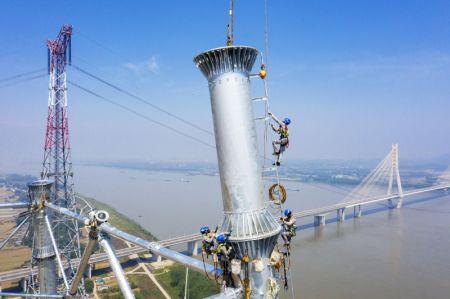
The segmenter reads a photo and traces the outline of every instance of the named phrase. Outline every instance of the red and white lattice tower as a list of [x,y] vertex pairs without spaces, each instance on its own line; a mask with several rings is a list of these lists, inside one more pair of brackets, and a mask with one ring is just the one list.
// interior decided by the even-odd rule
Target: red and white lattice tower
[[[69,138],[68,119],[66,68],[68,63],[70,63],[72,26],[68,25],[64,25],[61,29],[55,41],[47,40],[48,52],[48,63],[50,79],[49,85],[48,114],[45,141],[45,151],[41,178],[54,181],[51,201],[59,206],[75,211],[75,199],[73,185],[73,176]],[[78,225],[75,221],[63,216],[55,214],[51,217],[53,229],[60,253],[69,261],[72,259],[80,256],[79,235]]]

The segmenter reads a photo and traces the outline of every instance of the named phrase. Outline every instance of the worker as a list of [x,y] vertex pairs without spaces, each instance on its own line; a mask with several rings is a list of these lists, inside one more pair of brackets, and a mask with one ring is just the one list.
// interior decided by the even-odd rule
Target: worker
[[217,244],[216,251],[218,255],[220,260],[225,261],[230,261],[233,257],[233,249],[231,245],[228,241],[229,233],[222,233],[217,236],[216,241],[217,239]]
[[280,166],[281,161],[283,153],[284,153],[285,149],[289,147],[289,129],[288,127],[291,122],[290,118],[286,118],[282,121],[281,121],[274,115],[270,112],[268,114],[270,115],[275,122],[279,125],[277,129],[272,123],[271,125],[272,129],[279,134],[279,139],[273,141],[272,143],[274,152],[272,154],[277,156],[276,162],[272,165]]
[[286,217],[281,217],[280,219],[282,223],[284,230],[282,233],[282,237],[284,241],[286,246],[289,247],[290,243],[292,237],[296,236],[296,220],[292,213],[293,212],[289,209],[285,209],[284,212],[284,216]]
[[220,266],[223,271],[223,275],[224,281],[226,286],[238,286],[234,284],[238,281],[233,276],[230,266],[231,266],[230,262],[234,257],[234,251],[231,245],[228,241],[228,236],[229,238],[230,233],[222,233],[217,236],[216,241],[217,245],[215,249],[215,253],[217,256],[217,262],[220,262]]
[[213,246],[214,248],[215,237],[215,233],[210,231],[209,227],[208,226],[204,226],[200,228],[200,232],[202,235],[202,253],[207,255],[208,256],[212,254]]

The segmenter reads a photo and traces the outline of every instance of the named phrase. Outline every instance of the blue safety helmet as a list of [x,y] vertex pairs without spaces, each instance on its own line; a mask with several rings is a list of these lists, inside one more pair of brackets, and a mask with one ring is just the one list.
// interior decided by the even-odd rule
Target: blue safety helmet
[[200,228],[200,233],[203,234],[208,231],[209,231],[209,227],[208,226],[204,226]]
[[289,125],[291,122],[290,118],[285,118],[283,121],[284,124]]
[[285,209],[284,211],[284,215],[287,217],[292,214],[292,211],[289,209]]
[[219,234],[216,239],[217,239],[218,242],[221,243],[225,242],[226,238],[224,234]]

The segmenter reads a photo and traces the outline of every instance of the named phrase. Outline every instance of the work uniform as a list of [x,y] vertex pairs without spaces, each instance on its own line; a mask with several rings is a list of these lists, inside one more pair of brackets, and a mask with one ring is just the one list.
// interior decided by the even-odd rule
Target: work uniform
[[208,233],[203,234],[202,241],[202,246],[203,252],[209,255],[211,254],[214,246],[215,237],[215,233],[211,232],[206,232]]
[[292,215],[290,215],[290,216],[282,218],[282,222],[284,230],[282,233],[282,237],[286,244],[289,244],[292,237],[295,236],[296,236],[296,224],[295,226],[296,221],[295,217]]
[[219,243],[217,247],[217,253],[222,261],[229,261],[233,258],[232,253],[233,249],[231,245],[227,243]]
[[220,262],[220,265],[223,271],[223,276],[227,286],[231,286],[238,287],[239,285],[239,277],[233,274],[230,267],[231,265],[231,261],[234,257],[234,251],[231,245],[227,241],[222,243],[217,243],[217,248],[216,246],[215,251],[217,258],[217,262]]
[[278,166],[281,162],[282,156],[285,150],[289,145],[289,132],[288,125],[278,119],[275,115],[271,114],[272,119],[280,126],[277,128],[272,125],[271,126],[273,130],[279,134],[279,139],[272,142],[274,153],[277,157],[276,163]]

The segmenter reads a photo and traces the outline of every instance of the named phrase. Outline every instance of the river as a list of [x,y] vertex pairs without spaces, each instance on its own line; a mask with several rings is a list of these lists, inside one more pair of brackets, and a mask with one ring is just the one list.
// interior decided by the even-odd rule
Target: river
[[[305,228],[313,221],[310,217],[297,222],[301,228],[292,245],[291,265],[295,298],[406,298],[410,299],[435,298],[450,299],[450,195],[436,192],[406,200],[402,209],[388,209],[383,205],[375,205],[364,211],[363,217],[356,219],[350,217],[343,223],[332,222],[321,228]],[[196,232],[201,225],[215,226],[221,222],[222,206],[219,177],[199,175],[192,176],[179,173],[148,172],[123,169],[83,166],[77,166],[75,181],[77,192],[97,199],[108,204],[137,221],[160,239]],[[313,183],[290,182],[285,182],[288,192],[287,206],[295,211],[336,203],[348,193],[349,188]],[[281,298],[291,298],[291,290],[282,293]]]

